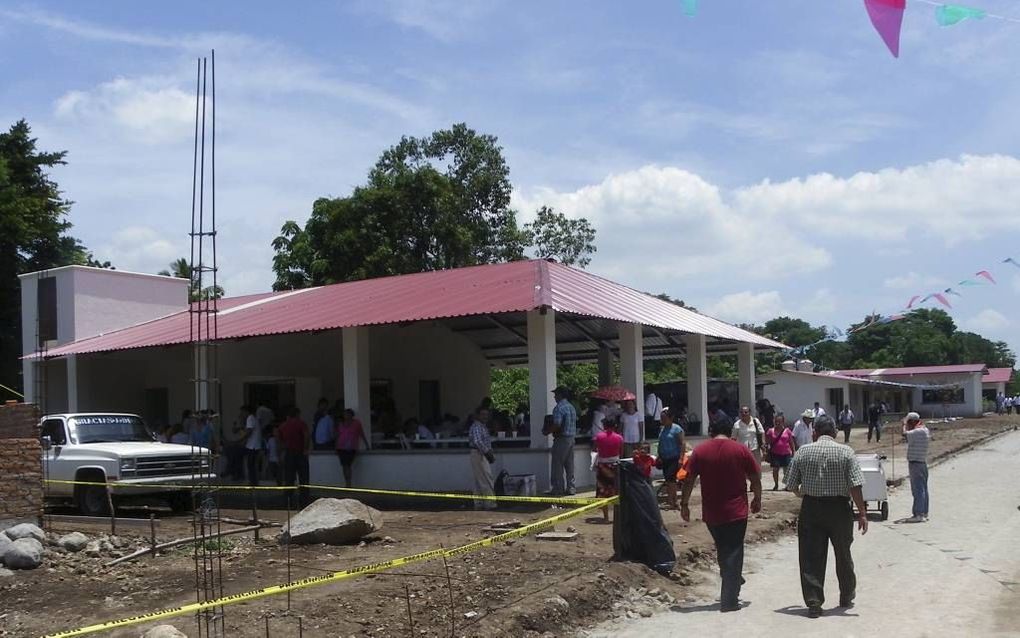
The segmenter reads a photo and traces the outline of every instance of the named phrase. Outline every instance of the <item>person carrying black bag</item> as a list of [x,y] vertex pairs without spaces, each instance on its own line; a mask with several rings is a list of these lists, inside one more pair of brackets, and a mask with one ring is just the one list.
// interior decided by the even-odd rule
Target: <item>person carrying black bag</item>
[[[479,408],[476,412],[474,420],[469,428],[468,437],[471,450],[470,454],[471,464],[475,485],[474,494],[481,496],[494,496],[494,485],[491,466],[495,461],[495,457],[492,451],[491,437],[488,429],[489,413],[488,408]],[[496,509],[496,502],[490,499],[476,499],[474,505],[476,510],[485,509]]]

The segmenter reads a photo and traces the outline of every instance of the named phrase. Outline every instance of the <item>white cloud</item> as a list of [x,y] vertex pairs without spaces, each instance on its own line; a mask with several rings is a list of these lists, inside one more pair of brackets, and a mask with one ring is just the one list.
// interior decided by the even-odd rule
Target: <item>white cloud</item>
[[982,335],[995,337],[1001,335],[1011,325],[1011,321],[999,311],[990,308],[983,310],[974,316],[962,321],[961,324],[967,329]]
[[129,226],[116,232],[107,243],[98,247],[97,253],[113,262],[114,266],[120,270],[154,273],[167,267],[170,262],[186,254],[185,248],[174,243],[154,229],[143,226]]
[[735,208],[770,219],[795,224],[821,236],[866,239],[877,243],[932,236],[942,239],[948,246],[963,240],[978,240],[997,232],[1020,229],[1020,218],[1015,213],[1014,202],[1020,200],[1020,159],[1004,155],[964,155],[957,160],[943,159],[902,169],[888,168],[873,172],[860,172],[846,179],[825,173],[776,183],[767,180],[735,192]]
[[391,0],[372,0],[359,6],[362,10],[380,13],[393,22],[406,28],[419,30],[440,41],[450,42],[475,32],[472,28],[479,19],[490,12],[499,3],[495,0]]
[[939,286],[943,281],[936,277],[922,275],[913,271],[907,273],[887,278],[883,282],[883,286],[888,289],[899,290],[908,289],[914,291],[920,291],[931,286]]
[[645,166],[639,169],[611,175],[600,183],[568,192],[540,189],[531,195],[518,197],[517,204],[522,210],[530,211],[547,204],[570,217],[585,217],[596,226],[598,250],[593,259],[593,268],[607,275],[630,280],[642,280],[646,285],[696,275],[721,274],[732,280],[778,277],[818,270],[829,265],[832,259],[827,251],[800,239],[780,223],[738,211],[726,203],[719,188],[697,175],[676,167]]
[[148,143],[161,143],[184,139],[193,134],[195,101],[193,95],[188,94],[164,80],[153,78],[132,79],[119,78],[103,83],[91,91],[72,91],[59,98],[55,105],[56,116],[73,124],[90,123],[106,118],[112,125],[121,127],[136,140]]
[[808,301],[806,305],[801,308],[798,314],[803,316],[812,317],[821,317],[824,322],[824,317],[830,316],[838,309],[837,297],[829,288],[823,288],[816,291]]
[[750,291],[744,291],[726,295],[702,309],[707,315],[733,323],[747,323],[760,324],[776,317],[787,314],[783,301],[779,292],[773,290],[755,293]]

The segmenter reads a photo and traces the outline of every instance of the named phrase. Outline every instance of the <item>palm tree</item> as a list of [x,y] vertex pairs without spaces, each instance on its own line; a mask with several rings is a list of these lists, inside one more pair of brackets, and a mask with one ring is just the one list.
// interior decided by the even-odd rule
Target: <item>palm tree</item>
[[193,277],[193,270],[188,260],[182,257],[175,260],[169,264],[170,268],[159,271],[157,274],[164,276],[170,276],[183,279],[187,279],[190,281],[189,294],[189,301],[193,302],[201,300],[216,299],[222,298],[225,294],[224,290],[220,285],[206,287],[200,291],[198,287],[198,283],[197,279]]

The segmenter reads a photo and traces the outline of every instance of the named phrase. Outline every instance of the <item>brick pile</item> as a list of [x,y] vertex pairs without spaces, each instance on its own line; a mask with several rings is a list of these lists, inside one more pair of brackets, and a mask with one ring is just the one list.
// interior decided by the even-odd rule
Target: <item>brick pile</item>
[[9,403],[0,406],[0,520],[37,520],[41,518],[43,509],[42,456],[39,438],[39,416],[35,404]]

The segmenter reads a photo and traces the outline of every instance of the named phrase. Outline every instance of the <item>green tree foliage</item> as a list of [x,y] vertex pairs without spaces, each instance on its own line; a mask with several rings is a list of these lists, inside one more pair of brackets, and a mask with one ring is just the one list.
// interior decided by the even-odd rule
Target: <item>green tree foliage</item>
[[543,206],[538,209],[535,221],[525,225],[523,230],[525,242],[533,248],[534,256],[538,258],[552,258],[563,264],[574,265],[584,268],[590,263],[590,257],[596,250],[594,243],[596,232],[593,226],[585,218],[571,219],[549,207]]
[[20,357],[22,353],[20,307],[20,286],[17,274],[73,264],[109,267],[109,262],[99,263],[78,240],[68,234],[71,224],[67,218],[72,202],[64,198],[56,183],[49,178],[46,170],[64,164],[65,152],[39,152],[27,121],[19,120],[6,133],[0,133],[0,297],[4,302],[0,307],[0,383],[17,389],[22,387]]
[[292,221],[286,222],[274,242],[275,290],[288,289],[375,277],[514,260],[524,258],[524,234],[517,225],[515,212],[510,206],[511,187],[508,168],[494,136],[480,135],[462,123],[424,138],[404,137],[398,144],[385,151],[370,172],[367,185],[359,187],[348,197],[318,199],[313,205],[312,214],[303,227]]
[[169,264],[170,268],[159,271],[157,274],[164,276],[170,276],[189,280],[189,301],[193,302],[201,300],[218,299],[222,298],[225,294],[224,289],[220,285],[211,286],[207,286],[199,290],[199,283],[196,278],[193,278],[193,270],[188,260],[182,257],[175,260]]

